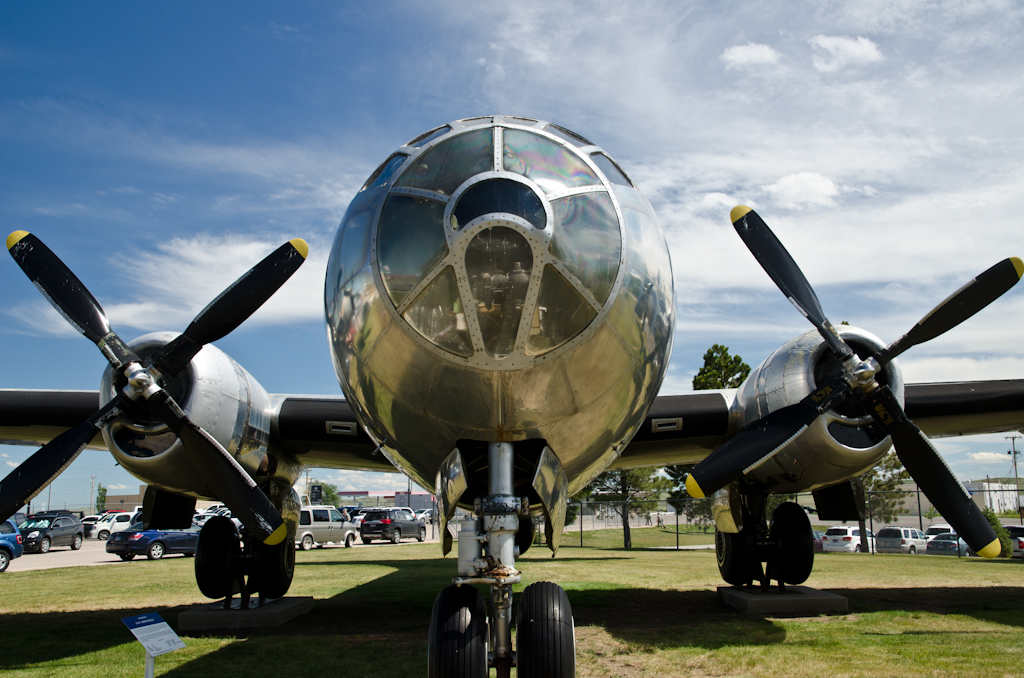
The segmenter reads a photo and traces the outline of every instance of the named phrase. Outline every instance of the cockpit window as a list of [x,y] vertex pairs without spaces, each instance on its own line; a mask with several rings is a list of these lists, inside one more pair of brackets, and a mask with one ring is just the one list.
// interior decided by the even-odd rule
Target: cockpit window
[[631,187],[633,186],[630,181],[616,164],[607,156],[601,153],[593,153],[590,157],[604,174],[611,183]]
[[397,181],[396,186],[425,189],[450,196],[458,186],[476,174],[493,169],[492,128],[485,128],[455,136],[428,150],[414,160],[412,164]]
[[589,140],[569,130],[554,124],[549,124],[543,130],[558,137],[576,146],[589,146],[594,144]]
[[488,213],[508,213],[522,217],[538,229],[544,229],[546,225],[546,217],[540,197],[526,185],[507,179],[491,179],[472,185],[460,196],[451,216],[451,228],[455,231],[459,230],[475,218]]
[[417,331],[430,341],[442,348],[463,357],[470,357],[473,352],[471,340],[468,331],[465,313],[457,285],[454,270],[449,265],[442,272],[405,312],[403,316]]
[[525,176],[541,187],[546,194],[553,194],[577,187],[601,184],[599,178],[578,156],[551,140],[536,134],[522,130],[506,129],[503,135],[503,165],[505,170]]
[[388,197],[382,209],[378,227],[378,246],[380,271],[392,301],[397,307],[406,296],[448,253],[442,225],[445,205],[437,201],[412,196],[392,194]]
[[551,202],[556,225],[550,250],[583,284],[600,304],[604,304],[616,278],[621,251],[621,233],[618,226],[618,219],[609,195],[605,191],[574,195]]
[[406,147],[418,148],[425,145],[431,141],[451,131],[452,127],[445,125],[422,134],[405,144]]
[[482,231],[473,238],[467,249],[465,263],[486,351],[493,357],[505,357],[513,351],[530,281],[530,275],[533,265],[532,249],[524,237],[516,231],[506,227],[492,227]]
[[537,304],[528,337],[526,351],[527,355],[539,355],[554,349],[578,334],[596,317],[596,311],[564,277],[553,266],[546,266],[544,272]]
[[402,165],[408,156],[403,154],[397,154],[392,156],[381,165],[370,177],[361,189],[361,191],[377,188],[386,184],[394,174],[397,169]]

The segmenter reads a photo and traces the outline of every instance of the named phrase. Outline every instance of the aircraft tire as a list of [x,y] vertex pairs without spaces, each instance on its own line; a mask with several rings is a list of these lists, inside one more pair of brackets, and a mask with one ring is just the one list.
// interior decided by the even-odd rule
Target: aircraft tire
[[267,598],[279,598],[285,595],[290,587],[294,575],[295,559],[294,539],[286,539],[279,544],[272,546],[260,543],[255,544],[253,571],[253,576],[256,584],[255,589]]
[[575,674],[575,645],[574,622],[570,604],[564,589],[550,582],[538,582],[527,587],[520,597],[517,620],[517,657],[518,675],[522,678],[572,678]]
[[488,675],[487,642],[488,633],[486,608],[479,590],[472,586],[458,586],[452,585],[442,590],[436,598],[432,611],[428,639],[428,678],[484,678]]
[[721,576],[728,583],[734,586],[744,586],[750,583],[754,577],[754,555],[748,535],[744,533],[733,533],[721,532],[716,529],[715,540],[717,562]]
[[234,522],[223,516],[216,516],[209,519],[201,530],[196,544],[195,561],[195,574],[197,585],[204,596],[213,599],[224,598],[231,594],[235,581],[235,570],[237,566],[238,544],[238,534]]
[[777,542],[778,548],[776,555],[776,572],[779,578],[789,585],[799,585],[807,580],[813,567],[814,551],[814,541],[810,522],[805,511],[797,503],[787,502],[780,505],[773,514],[769,537]]

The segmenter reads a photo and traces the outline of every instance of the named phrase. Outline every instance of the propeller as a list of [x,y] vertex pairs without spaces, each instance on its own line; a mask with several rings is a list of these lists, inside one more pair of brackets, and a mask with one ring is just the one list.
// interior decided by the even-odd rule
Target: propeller
[[937,306],[902,337],[883,349],[878,356],[861,360],[837,332],[823,312],[815,292],[791,256],[758,214],[746,206],[737,206],[730,214],[734,227],[756,259],[794,306],[813,324],[842,364],[843,374],[806,397],[800,403],[775,411],[747,426],[696,466],[686,482],[688,492],[697,498],[709,495],[757,467],[805,430],[817,416],[850,396],[861,400],[877,423],[891,438],[897,454],[917,484],[977,554],[990,558],[1000,554],[999,542],[984,516],[920,429],[909,420],[888,386],[879,385],[874,377],[888,362],[912,347],[932,339],[962,323],[1014,286],[1024,273],[1024,262],[1015,257],[1003,260],[969,282]]
[[168,344],[154,357],[148,370],[112,329],[102,307],[68,267],[37,237],[24,231],[16,231],[7,238],[7,246],[14,259],[44,296],[78,331],[95,343],[115,370],[121,370],[128,378],[128,386],[89,419],[51,440],[0,482],[0,520],[5,519],[40,492],[70,464],[103,426],[133,401],[144,404],[177,435],[198,474],[252,534],[270,546],[281,542],[288,532],[279,513],[249,475],[215,439],[186,416],[170,394],[159,385],[160,377],[181,371],[205,344],[224,337],[250,316],[301,266],[309,251],[303,239],[289,240],[242,276],[198,314],[183,334]]

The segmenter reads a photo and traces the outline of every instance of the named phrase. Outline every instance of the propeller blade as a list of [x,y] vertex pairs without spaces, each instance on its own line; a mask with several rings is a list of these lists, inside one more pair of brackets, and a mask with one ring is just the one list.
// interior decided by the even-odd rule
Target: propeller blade
[[920,429],[907,418],[901,407],[887,386],[883,386],[868,394],[867,401],[873,417],[891,436],[897,454],[914,480],[939,512],[967,543],[974,552],[986,558],[993,558],[999,555],[1001,548],[1000,543],[988,521],[961,482],[957,480],[951,470]]
[[219,500],[224,502],[232,512],[253,535],[267,545],[276,545],[287,537],[287,528],[280,514],[251,477],[223,447],[203,429],[188,419],[168,393],[162,389],[150,395],[148,402],[155,412],[180,439],[192,465],[203,478]]
[[686,479],[686,489],[691,496],[698,498],[706,497],[753,470],[772,457],[807,428],[819,414],[837,405],[851,391],[842,379],[833,379],[806,397],[799,403],[774,411],[749,425],[716,449],[696,466]]
[[0,482],[0,522],[4,521],[35,497],[74,461],[107,421],[117,414],[117,407],[121,400],[120,397],[113,399],[83,423],[66,431],[53,439],[24,461]]
[[166,346],[153,364],[164,374],[175,374],[185,366],[203,346],[226,336],[259,309],[300,267],[308,254],[308,244],[299,237],[286,243],[273,252],[238,279],[197,315],[185,332]]
[[908,332],[883,350],[879,357],[883,363],[890,361],[912,347],[930,340],[957,326],[983,309],[1014,286],[1024,274],[1024,261],[1016,257],[1012,257],[999,262],[969,282],[951,295],[933,309]]
[[41,293],[74,328],[96,344],[115,370],[133,362],[138,362],[138,358],[111,329],[107,318],[101,306],[71,270],[37,237],[25,231],[15,231],[8,236],[6,243],[10,254]]
[[812,322],[832,350],[843,359],[853,356],[853,352],[838,334],[825,315],[816,294],[799,267],[782,244],[759,215],[747,206],[734,207],[729,216],[736,231],[762,267],[793,305]]

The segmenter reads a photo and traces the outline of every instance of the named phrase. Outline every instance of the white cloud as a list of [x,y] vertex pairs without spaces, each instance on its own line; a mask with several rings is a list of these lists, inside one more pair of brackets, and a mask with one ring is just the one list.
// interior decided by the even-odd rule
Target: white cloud
[[107,486],[108,491],[109,490],[124,490],[129,489],[129,486],[120,484],[114,484]]
[[834,197],[838,195],[839,191],[834,182],[830,179],[817,172],[799,172],[781,178],[773,184],[762,186],[762,190],[771,195],[774,201],[780,208],[799,209],[806,205],[830,206],[834,204]]
[[860,65],[880,62],[885,59],[875,43],[865,37],[849,38],[837,36],[818,35],[809,41],[812,47],[816,50],[813,59],[813,65],[819,71],[825,73],[833,73],[849,65]]
[[750,42],[745,45],[738,45],[730,47],[723,51],[720,57],[726,64],[726,69],[733,69],[778,64],[781,54],[768,45]]
[[1007,455],[990,452],[977,452],[968,454],[968,456],[972,461],[990,463],[1005,463],[1009,459]]
[[4,463],[6,463],[6,466],[13,468],[18,466],[20,465],[14,462],[8,461]]

